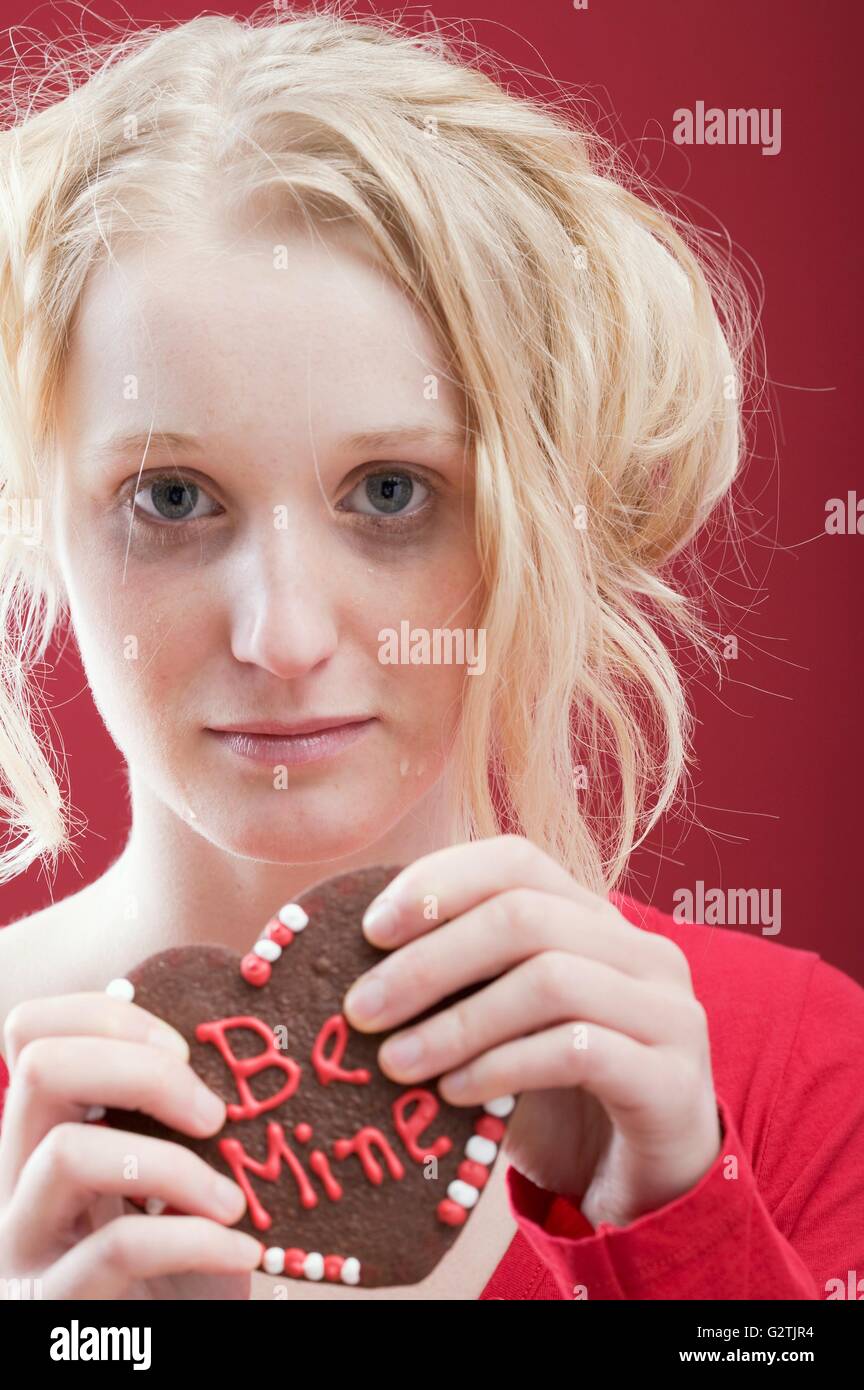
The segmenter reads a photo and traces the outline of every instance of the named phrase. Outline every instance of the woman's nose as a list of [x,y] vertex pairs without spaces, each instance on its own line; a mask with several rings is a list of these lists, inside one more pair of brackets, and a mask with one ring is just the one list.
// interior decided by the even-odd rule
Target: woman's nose
[[339,637],[330,587],[336,578],[333,565],[323,563],[322,538],[316,543],[310,530],[302,538],[297,527],[274,532],[248,554],[228,581],[236,589],[230,599],[232,653],[238,661],[258,665],[285,679],[305,674],[333,654]]

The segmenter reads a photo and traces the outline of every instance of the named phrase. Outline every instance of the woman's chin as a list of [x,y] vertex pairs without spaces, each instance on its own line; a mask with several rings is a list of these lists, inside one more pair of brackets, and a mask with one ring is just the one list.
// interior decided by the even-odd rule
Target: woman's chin
[[345,859],[360,853],[380,839],[392,822],[399,822],[401,811],[389,817],[383,807],[379,816],[367,816],[362,823],[355,819],[343,824],[344,804],[334,808],[334,815],[323,823],[287,824],[274,817],[267,824],[258,819],[245,824],[237,818],[198,818],[186,821],[214,845],[225,852],[244,859],[277,864],[312,864]]

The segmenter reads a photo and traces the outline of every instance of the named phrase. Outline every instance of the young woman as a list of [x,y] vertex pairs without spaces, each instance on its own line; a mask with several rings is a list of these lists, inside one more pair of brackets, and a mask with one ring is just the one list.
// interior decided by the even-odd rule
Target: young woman
[[[864,1103],[857,1074],[864,1035],[864,990],[816,955],[724,930],[684,925],[615,892],[633,846],[670,804],[686,762],[689,718],[664,633],[703,637],[668,568],[729,488],[740,462],[748,329],[744,296],[692,231],[631,190],[597,137],[503,88],[434,39],[323,13],[243,22],[217,16],[135,34],[95,55],[87,82],[22,114],[0,141],[0,465],[4,498],[37,504],[43,530],[9,527],[2,540],[3,679],[0,700],[7,878],[69,846],[69,818],[34,722],[28,676],[60,621],[69,619],[97,708],[128,765],[133,828],[119,859],[84,890],[0,931],[0,1003],[8,1084],[0,1141],[0,1277],[40,1277],[45,1298],[273,1297],[258,1241],[232,1228],[245,1207],[242,1190],[181,1145],[135,1137],[142,1178],[125,1175],[130,1135],[89,1122],[100,1105],[142,1110],[192,1136],[217,1134],[226,1108],[193,1074],[181,1036],[104,987],[155,950],[202,940],[245,948],[276,908],[322,877],[365,864],[404,864],[366,929],[390,951],[343,1005],[357,1029],[401,1029],[379,1054],[383,1071],[406,1084],[443,1074],[440,1093],[458,1106],[516,1095],[503,1155],[459,1241],[421,1285],[384,1291],[289,1279],[289,1298],[826,1298],[864,1266]],[[412,1031],[413,1017],[473,981],[483,986]],[[463,660],[434,659],[436,633],[464,638]],[[129,1198],[158,1197],[183,1215],[147,1216]],[[416,659],[393,660],[392,636],[406,630]]]

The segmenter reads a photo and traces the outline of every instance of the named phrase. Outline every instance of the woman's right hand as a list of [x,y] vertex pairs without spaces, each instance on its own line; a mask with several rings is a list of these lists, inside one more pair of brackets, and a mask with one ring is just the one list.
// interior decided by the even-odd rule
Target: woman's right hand
[[[216,1134],[225,1122],[226,1104],[203,1084],[188,1064],[189,1046],[177,1031],[135,1004],[98,992],[40,998],[15,1005],[4,1028],[6,1062],[10,1075],[0,1136],[0,1298],[7,1280],[39,1279],[45,1299],[135,1299],[248,1298],[252,1271],[260,1264],[261,1242],[230,1227],[246,1210],[242,1189],[183,1145],[84,1121],[85,1114],[94,1105],[141,1111],[178,1130],[199,1138]],[[123,1200],[156,1197],[189,1215],[156,1216],[124,1210]],[[136,1158],[136,1176],[129,1176],[130,1158]]]

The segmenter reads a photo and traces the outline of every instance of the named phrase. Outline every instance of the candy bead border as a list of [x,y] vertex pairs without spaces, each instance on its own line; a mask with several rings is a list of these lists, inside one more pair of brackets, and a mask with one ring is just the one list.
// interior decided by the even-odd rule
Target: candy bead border
[[[456,1178],[448,1184],[447,1195],[435,1207],[438,1220],[450,1226],[464,1225],[469,1211],[475,1206],[488,1179],[506,1129],[504,1121],[515,1107],[516,1097],[506,1094],[483,1104],[484,1114],[475,1120],[474,1132],[465,1145],[465,1157],[460,1163]],[[356,1286],[360,1284],[362,1265],[356,1257],[305,1251],[298,1247],[263,1247],[259,1268],[269,1274]],[[288,902],[271,917],[250,951],[240,959],[240,974],[247,983],[259,988],[265,986],[271,978],[273,965],[280,957],[282,952],[309,923],[309,917],[298,903]],[[135,992],[131,981],[120,976],[106,986],[105,993],[132,1002]],[[174,1213],[160,1198],[149,1198],[142,1202],[131,1198],[151,1215]],[[105,1112],[89,1114],[84,1118],[100,1121]]]

